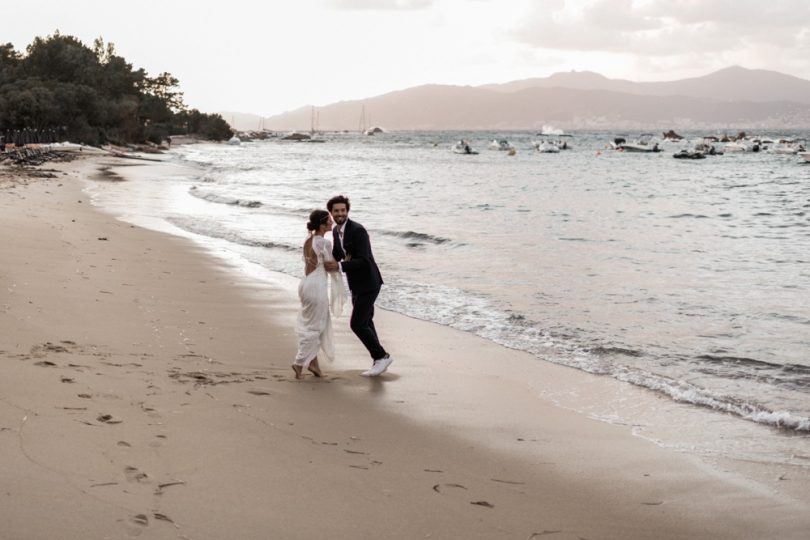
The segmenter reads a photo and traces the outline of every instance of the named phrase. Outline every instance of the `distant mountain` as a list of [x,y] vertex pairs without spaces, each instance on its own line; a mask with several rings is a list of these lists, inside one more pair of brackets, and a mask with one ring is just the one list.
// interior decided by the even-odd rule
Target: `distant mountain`
[[[319,127],[324,130],[357,130],[364,110],[367,123],[388,130],[472,130],[539,129],[548,124],[564,129],[647,129],[654,130],[674,128],[810,128],[810,81],[771,71],[730,67],[702,77],[665,82],[635,82],[608,78],[593,72],[558,73],[547,77],[474,87],[464,86],[428,85],[411,88],[361,100],[336,103],[317,109]],[[309,130],[313,109],[305,107],[266,119],[263,125],[273,130]]]
[[599,74],[591,72],[577,72],[557,73],[545,78],[526,79],[502,84],[483,85],[479,88],[504,92],[512,92],[528,88],[565,88],[591,90],[606,90],[637,95],[664,96],[678,96],[713,99],[724,101],[745,101],[756,102],[789,101],[810,104],[810,81],[777,72],[765,70],[750,70],[735,65],[701,77],[665,82],[635,82],[618,79],[610,79]]
[[584,90],[603,90],[636,94],[642,94],[637,85],[644,84],[620,79],[610,79],[600,74],[588,71],[557,72],[548,77],[525,79],[499,84],[491,84],[478,86],[483,89],[509,93],[532,88],[564,88]]

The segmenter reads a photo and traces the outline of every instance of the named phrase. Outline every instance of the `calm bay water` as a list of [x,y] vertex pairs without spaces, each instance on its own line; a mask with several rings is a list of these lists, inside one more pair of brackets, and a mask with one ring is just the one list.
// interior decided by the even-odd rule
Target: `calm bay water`
[[[610,133],[575,133],[570,151],[542,155],[531,150],[532,133],[392,133],[370,138],[352,134],[327,135],[324,145],[271,141],[226,145],[188,145],[172,150],[173,159],[195,166],[196,174],[152,181],[118,210],[161,218],[186,231],[220,240],[225,249],[271,270],[298,276],[302,273],[300,254],[308,212],[339,192],[352,198],[352,218],[366,225],[386,283],[377,305],[397,312],[461,329],[550,361],[640,385],[671,399],[711,408],[797,436],[810,432],[810,168],[797,157],[762,153],[717,156],[697,161],[671,159],[676,145],[659,154],[624,154],[605,149]],[[463,136],[470,138],[479,155],[453,155],[449,145]],[[493,138],[508,138],[519,151],[513,156],[486,148]]]

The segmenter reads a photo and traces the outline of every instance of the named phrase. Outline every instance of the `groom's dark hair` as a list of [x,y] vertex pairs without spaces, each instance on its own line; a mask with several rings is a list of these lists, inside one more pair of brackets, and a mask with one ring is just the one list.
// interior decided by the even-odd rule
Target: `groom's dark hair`
[[350,202],[347,196],[342,195],[338,195],[331,198],[327,203],[327,209],[331,212],[334,204],[341,203],[345,204],[348,212],[350,209]]

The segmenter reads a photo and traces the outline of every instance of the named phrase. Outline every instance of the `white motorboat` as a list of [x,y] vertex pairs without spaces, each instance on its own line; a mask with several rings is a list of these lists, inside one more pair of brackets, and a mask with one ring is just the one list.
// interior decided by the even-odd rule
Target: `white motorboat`
[[627,142],[627,136],[623,135],[619,135],[615,137],[609,143],[610,148],[615,150],[619,150],[621,146]]
[[560,153],[560,148],[557,143],[551,140],[545,139],[533,141],[533,145],[538,153]]
[[725,144],[724,149],[724,153],[742,153],[751,151],[751,147],[743,141],[732,141]]
[[798,148],[791,144],[785,143],[777,143],[767,149],[769,153],[785,155],[792,155],[798,153]]
[[492,150],[505,151],[509,151],[515,149],[508,140],[504,139],[495,139],[489,144],[489,148]]
[[710,137],[703,137],[705,138],[699,139],[695,142],[693,150],[704,154],[713,156],[716,155],[723,155],[723,151],[718,151],[714,143],[717,139]]
[[768,148],[769,153],[788,155],[794,155],[806,151],[804,140],[797,140],[781,139]]
[[647,153],[660,152],[659,143],[653,140],[654,134],[642,134],[634,141],[630,142],[624,141],[620,142],[621,139],[615,139],[614,144],[616,149],[624,152]]
[[457,154],[472,155],[478,154],[478,152],[473,149],[467,140],[461,140],[452,146],[452,151]]

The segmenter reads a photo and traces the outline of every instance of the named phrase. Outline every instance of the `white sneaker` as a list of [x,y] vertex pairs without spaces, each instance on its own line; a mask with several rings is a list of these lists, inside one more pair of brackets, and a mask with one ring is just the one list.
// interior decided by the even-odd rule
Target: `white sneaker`
[[385,372],[392,363],[393,359],[388,354],[382,358],[375,361],[371,369],[366,372],[371,377],[380,375]]

